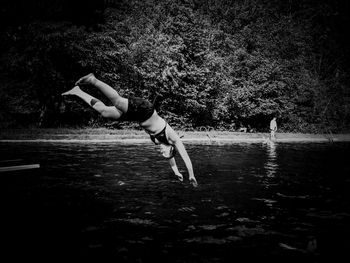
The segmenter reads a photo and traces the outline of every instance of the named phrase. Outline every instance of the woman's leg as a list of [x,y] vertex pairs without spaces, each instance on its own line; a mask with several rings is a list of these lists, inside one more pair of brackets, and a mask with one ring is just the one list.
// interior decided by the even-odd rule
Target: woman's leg
[[128,108],[128,100],[119,95],[117,91],[107,84],[97,79],[94,75],[94,74],[91,73],[79,79],[75,84],[76,85],[92,85],[96,87],[112,102],[115,107],[124,113],[126,113]]
[[88,104],[94,109],[98,112],[104,117],[106,118],[119,119],[123,113],[115,107],[113,106],[106,106],[104,103],[90,95],[81,90],[78,86],[75,86],[74,88],[62,94],[62,96],[74,95],[79,97],[80,98]]

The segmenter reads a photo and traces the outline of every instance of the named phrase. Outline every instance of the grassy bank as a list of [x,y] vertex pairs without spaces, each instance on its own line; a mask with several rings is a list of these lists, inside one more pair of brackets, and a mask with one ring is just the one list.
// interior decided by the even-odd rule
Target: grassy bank
[[[94,129],[90,128],[84,129],[67,129],[64,128],[60,129],[11,129],[1,130],[0,135],[0,140],[3,141],[30,140],[48,140],[59,141],[67,140],[71,141],[76,140],[119,141],[134,140],[141,141],[149,139],[148,135],[142,130],[121,130],[101,128]],[[269,137],[269,133],[247,133],[223,131],[211,131],[207,132],[203,131],[178,131],[184,141],[207,141],[211,142],[220,141],[266,141]],[[290,133],[277,133],[277,141],[283,142],[300,141],[350,141],[350,134],[312,134]]]

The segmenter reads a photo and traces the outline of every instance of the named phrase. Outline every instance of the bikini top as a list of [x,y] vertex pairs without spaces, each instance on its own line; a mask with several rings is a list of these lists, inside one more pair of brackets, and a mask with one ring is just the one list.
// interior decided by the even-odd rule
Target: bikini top
[[157,134],[154,135],[150,134],[150,138],[153,142],[153,143],[157,144],[155,140],[156,139],[161,143],[165,144],[166,145],[171,145],[168,140],[166,136],[166,132],[167,124],[166,122],[165,126],[162,131]]

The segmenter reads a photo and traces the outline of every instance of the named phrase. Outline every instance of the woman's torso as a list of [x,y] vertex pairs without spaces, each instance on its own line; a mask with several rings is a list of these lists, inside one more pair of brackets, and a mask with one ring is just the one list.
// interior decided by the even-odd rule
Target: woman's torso
[[150,134],[157,134],[163,130],[166,124],[165,120],[159,116],[157,112],[155,110],[150,118],[145,121],[140,123],[140,125],[144,130]]

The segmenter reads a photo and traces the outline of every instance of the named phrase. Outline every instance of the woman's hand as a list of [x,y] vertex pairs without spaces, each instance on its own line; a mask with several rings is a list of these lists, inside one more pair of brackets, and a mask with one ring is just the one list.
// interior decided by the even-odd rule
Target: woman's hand
[[174,175],[176,175],[178,180],[182,182],[183,180],[183,175],[181,173],[177,173]]
[[193,187],[197,187],[198,185],[198,184],[194,176],[190,176],[189,179],[190,183]]

